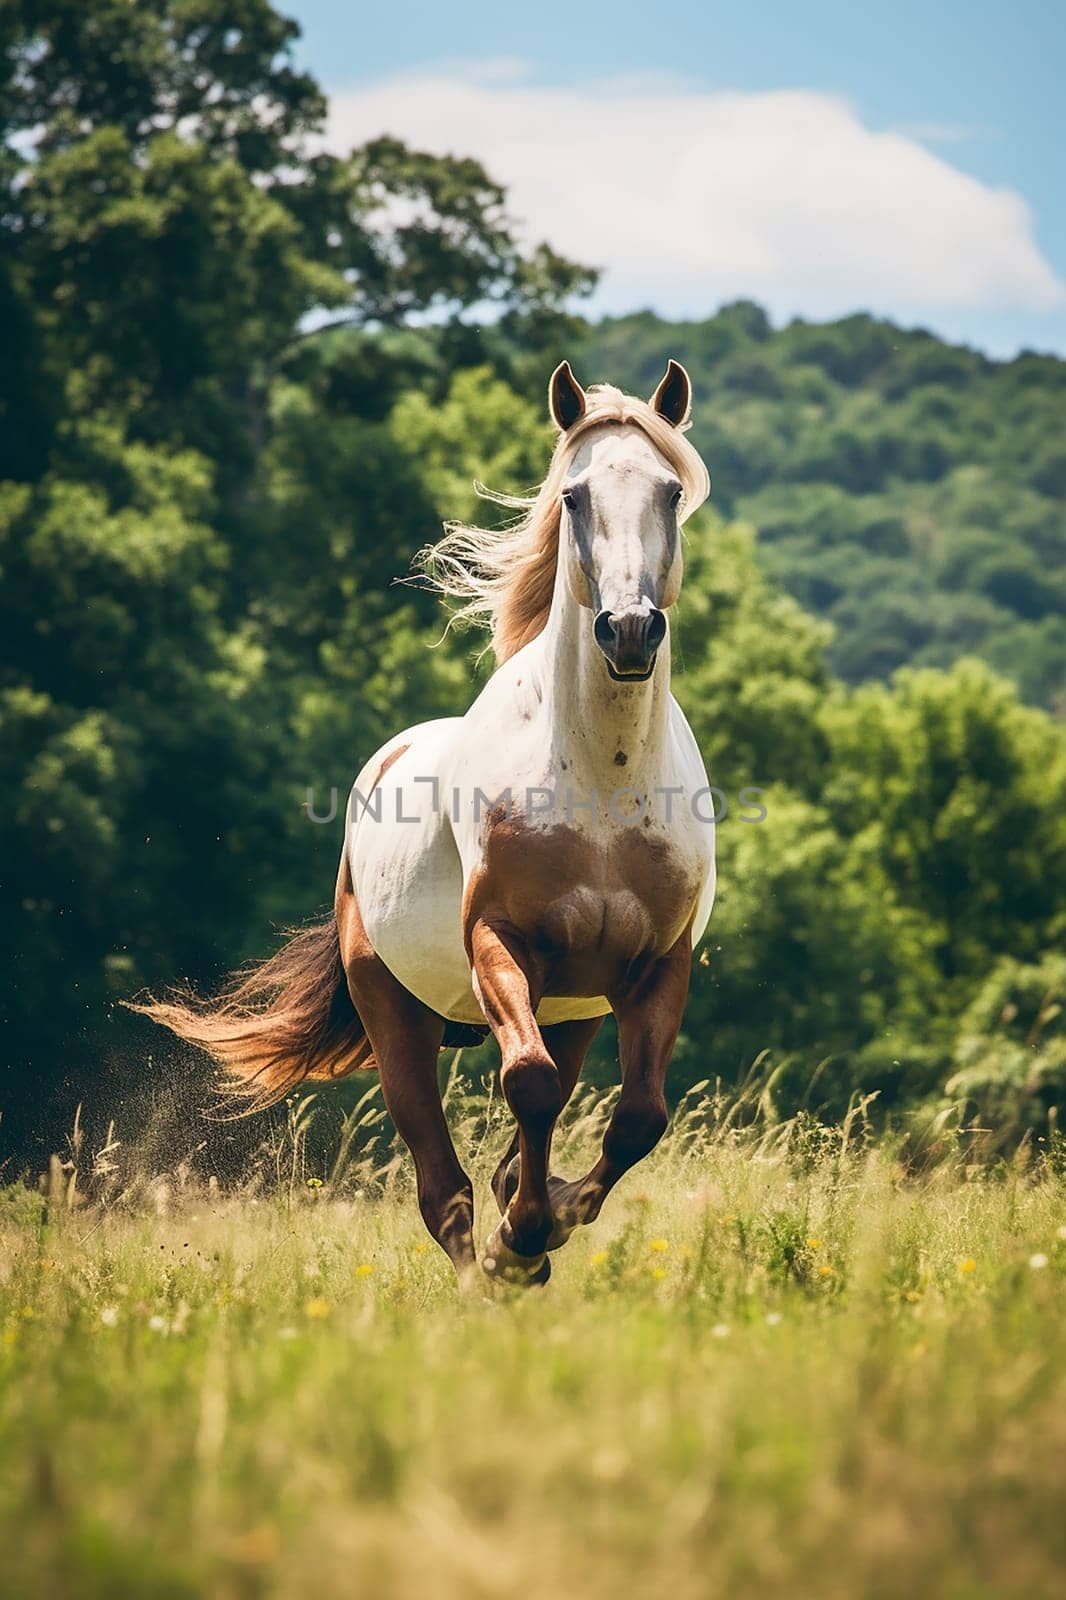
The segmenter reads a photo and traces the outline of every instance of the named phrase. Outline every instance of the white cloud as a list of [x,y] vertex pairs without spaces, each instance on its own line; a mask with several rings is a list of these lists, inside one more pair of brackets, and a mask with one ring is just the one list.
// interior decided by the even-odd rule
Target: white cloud
[[670,315],[704,314],[726,298],[752,295],[778,315],[834,316],[863,306],[901,316],[958,310],[1048,310],[1066,304],[1066,287],[1036,245],[1028,206],[1018,194],[977,181],[903,131],[870,131],[847,101],[811,90],[758,93],[708,92],[658,77],[612,80],[575,87],[542,87],[524,81],[520,63],[508,60],[463,64],[403,75],[332,95],[328,142],[339,150],[387,132],[423,148],[479,157],[509,192],[510,206],[531,239],[547,238],[560,251],[605,270],[597,305],[616,312],[650,304]]
[[997,130],[982,125],[958,123],[912,122],[897,125],[894,131],[912,139],[927,144],[958,144],[1001,137]]

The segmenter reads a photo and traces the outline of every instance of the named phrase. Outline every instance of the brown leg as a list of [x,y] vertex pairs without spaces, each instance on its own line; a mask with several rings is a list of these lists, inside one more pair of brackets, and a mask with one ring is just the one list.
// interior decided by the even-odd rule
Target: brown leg
[[429,1231],[451,1259],[461,1281],[477,1269],[473,1240],[473,1188],[457,1157],[441,1103],[437,1073],[438,1054],[444,1023],[428,1010],[420,1020],[407,1013],[401,1034],[398,1017],[383,1028],[368,1020],[364,1010],[363,1018],[378,1061],[384,1100],[397,1131],[411,1153],[416,1169],[419,1208]]
[[[539,1031],[558,1071],[563,1107],[567,1104],[575,1089],[586,1054],[603,1021],[602,1016],[590,1019],[544,1025]],[[517,1185],[519,1133],[517,1129],[493,1176],[492,1187],[499,1209],[502,1214]],[[560,1181],[549,1176],[549,1189]]]
[[556,1221],[548,1246],[553,1249],[566,1241],[575,1226],[595,1220],[607,1195],[624,1173],[651,1151],[665,1132],[668,1120],[663,1087],[685,1006],[691,970],[691,935],[687,930],[670,952],[647,971],[632,989],[611,999],[618,1025],[622,1080],[621,1094],[604,1135],[601,1157],[585,1178],[567,1184],[552,1182],[551,1199]]
[[550,1270],[543,1250],[554,1225],[547,1187],[550,1136],[563,1102],[561,1079],[535,1020],[543,982],[543,971],[517,930],[480,919],[474,924],[469,941],[475,987],[482,1010],[501,1048],[501,1088],[518,1124],[519,1182],[501,1221],[486,1245],[485,1268],[490,1275],[528,1282],[544,1282]]
[[343,860],[337,895],[338,926],[349,989],[377,1060],[386,1107],[415,1164],[419,1206],[428,1230],[451,1258],[461,1282],[470,1282],[477,1272],[473,1241],[473,1188],[457,1157],[441,1103],[437,1072],[438,1054],[445,1023],[402,986],[376,954],[365,933]]

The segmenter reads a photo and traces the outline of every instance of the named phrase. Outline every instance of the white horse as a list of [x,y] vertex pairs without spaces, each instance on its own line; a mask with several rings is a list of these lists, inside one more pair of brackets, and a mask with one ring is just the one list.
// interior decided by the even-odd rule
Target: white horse
[[[670,689],[669,610],[682,585],[681,524],[709,493],[707,470],[686,438],[691,388],[685,370],[672,361],[649,404],[604,385],[584,392],[564,361],[553,375],[548,396],[559,437],[547,478],[518,526],[494,532],[453,527],[427,557],[437,588],[466,602],[461,615],[490,622],[498,667],[465,716],[424,723],[397,735],[362,768],[349,800],[333,918],[302,933],[212,1003],[181,995],[143,1009],[213,1053],[236,1089],[266,1104],[305,1078],[332,1078],[376,1063],[389,1112],[415,1160],[422,1216],[463,1277],[475,1266],[472,1189],[453,1149],[437,1087],[437,1050],[487,1023],[501,1047],[501,1087],[518,1125],[492,1185],[502,1214],[481,1261],[488,1273],[524,1282],[545,1282],[549,1256],[577,1224],[594,1220],[614,1182],[657,1143],[668,1122],[662,1087],[686,1000],[693,945],[706,927],[714,895],[714,824],[695,802],[708,783],[695,739]],[[549,1176],[551,1134],[601,1020],[612,1009],[618,1024],[623,1086],[595,1167],[577,1183]]]

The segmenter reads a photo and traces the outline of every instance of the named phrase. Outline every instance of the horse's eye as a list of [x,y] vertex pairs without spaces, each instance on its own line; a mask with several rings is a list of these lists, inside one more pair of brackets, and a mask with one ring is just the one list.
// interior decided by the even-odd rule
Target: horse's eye
[[669,503],[671,510],[676,510],[680,504],[683,491],[679,485],[670,495]]
[[576,502],[576,498],[572,489],[564,489],[561,495],[561,499],[564,506],[569,510],[573,510]]

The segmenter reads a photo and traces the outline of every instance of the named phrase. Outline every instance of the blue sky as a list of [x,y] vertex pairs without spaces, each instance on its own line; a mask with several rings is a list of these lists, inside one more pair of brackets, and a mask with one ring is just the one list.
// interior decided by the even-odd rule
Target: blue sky
[[739,5],[679,0],[669,11],[628,0],[579,6],[544,0],[534,9],[481,3],[433,8],[403,0],[372,8],[325,0],[277,0],[305,30],[298,54],[329,90],[335,107],[330,136],[339,147],[377,131],[392,131],[424,145],[478,155],[507,185],[529,232],[605,269],[597,304],[614,312],[649,303],[668,314],[705,314],[723,299],[751,293],[778,318],[870,309],[1006,355],[1023,346],[1066,352],[1066,216],[1064,212],[1066,5],[1049,0],[840,3],[836,0]]

